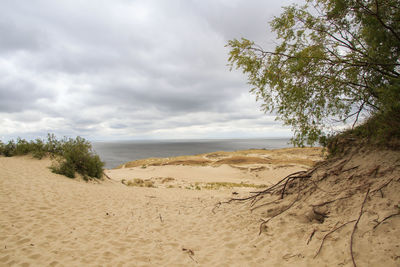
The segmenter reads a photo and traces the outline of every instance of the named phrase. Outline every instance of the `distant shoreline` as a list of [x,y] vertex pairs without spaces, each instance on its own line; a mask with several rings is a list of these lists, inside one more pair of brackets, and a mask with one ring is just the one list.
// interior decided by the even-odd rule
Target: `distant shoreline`
[[251,149],[275,149],[293,147],[289,144],[290,138],[255,138],[251,139],[189,139],[179,140],[175,139],[167,140],[131,140],[92,142],[94,150],[98,153],[101,159],[106,163],[105,168],[110,169],[115,167],[123,163],[135,160],[158,157],[156,158],[174,157],[188,155],[193,155],[218,151],[233,151]]

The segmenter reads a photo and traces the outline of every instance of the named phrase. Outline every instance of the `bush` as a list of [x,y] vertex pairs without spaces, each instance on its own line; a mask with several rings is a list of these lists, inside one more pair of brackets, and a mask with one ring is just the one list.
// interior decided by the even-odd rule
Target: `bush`
[[15,155],[16,145],[14,141],[12,140],[10,141],[5,145],[4,144],[3,150],[2,152],[4,156],[9,157],[11,157]]
[[51,154],[61,154],[63,149],[62,144],[66,142],[66,141],[65,137],[63,140],[58,140],[54,134],[48,134],[47,139],[47,141],[45,145],[45,150]]
[[1,140],[0,143],[0,155],[3,155],[4,148],[5,146],[3,142]]
[[90,143],[83,138],[77,136],[76,140],[71,138],[67,140],[66,139],[62,140],[59,144],[61,148],[61,152],[57,152],[58,157],[57,162],[54,166],[54,163],[52,167],[53,172],[65,175],[72,178],[75,177],[75,171],[81,174],[85,178],[89,177],[100,178],[102,177],[104,163],[100,160],[99,156],[92,151],[92,147]]
[[48,154],[56,161],[51,165],[51,170],[56,173],[64,175],[71,178],[75,178],[75,172],[80,173],[86,180],[90,177],[97,178],[102,178],[104,164],[101,160],[99,156],[94,153],[90,142],[81,137],[58,140],[54,134],[48,134],[47,142],[40,139],[28,142],[25,139],[17,138],[17,143],[12,140],[5,144],[0,141],[0,154],[9,157],[17,155],[23,155],[32,154],[33,157],[40,159]]
[[70,178],[75,178],[75,168],[73,164],[72,163],[62,159],[63,158],[59,158],[57,164],[53,164],[50,168],[53,172],[59,174],[64,175]]
[[34,158],[42,159],[47,153],[48,152],[45,146],[45,143],[40,139],[36,139],[35,141],[31,141],[30,144],[31,151]]
[[26,155],[32,151],[32,149],[30,143],[24,139],[18,138],[17,137],[17,141],[15,145],[14,155]]

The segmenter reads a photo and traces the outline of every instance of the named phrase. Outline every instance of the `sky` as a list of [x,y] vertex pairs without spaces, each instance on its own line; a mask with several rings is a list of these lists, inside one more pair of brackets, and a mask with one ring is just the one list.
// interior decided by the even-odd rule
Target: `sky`
[[266,114],[260,109],[261,105],[250,92],[246,77],[238,70],[230,71],[228,64],[228,50],[225,46],[230,39],[244,37],[255,41],[267,49],[272,49],[276,43],[275,36],[268,28],[268,22],[282,11],[281,7],[291,4],[295,0],[268,1],[262,0],[83,0],[0,0],[0,140],[19,137],[30,139],[45,137],[49,132],[61,136],[81,136],[94,141],[105,140],[161,139],[252,138],[290,137],[292,132],[271,114]]

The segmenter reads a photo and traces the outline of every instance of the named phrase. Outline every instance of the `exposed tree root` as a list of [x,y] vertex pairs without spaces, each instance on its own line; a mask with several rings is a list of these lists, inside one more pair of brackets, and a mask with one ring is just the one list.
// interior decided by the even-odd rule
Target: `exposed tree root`
[[262,232],[263,226],[267,224],[269,221],[285,212],[291,208],[299,199],[300,193],[299,193],[295,200],[288,206],[287,207],[277,214],[271,217],[266,220],[262,219],[262,222],[259,227],[260,228],[259,232],[259,236]]
[[[273,185],[261,191],[250,192],[250,196],[241,198],[231,198],[225,202],[220,202],[214,207],[213,211],[221,205],[226,203],[239,202],[250,202],[250,211],[271,205],[283,205],[278,212],[267,218],[262,218],[259,227],[259,236],[264,231],[266,226],[270,221],[288,211],[294,207],[301,207],[295,204],[301,201],[302,205],[306,202],[312,209],[312,217],[307,214],[304,216],[311,221],[316,219],[322,224],[327,217],[333,218],[335,213],[331,211],[339,212],[347,207],[346,203],[324,207],[336,202],[349,199],[363,194],[363,201],[360,206],[359,213],[357,218],[346,222],[337,223],[330,231],[323,236],[321,243],[316,253],[313,258],[316,258],[320,253],[326,240],[330,235],[348,225],[354,223],[350,238],[350,254],[353,266],[357,266],[353,250],[355,241],[355,234],[362,216],[363,216],[368,198],[378,192],[384,198],[383,189],[387,187],[392,183],[399,182],[400,178],[389,177],[384,180],[382,175],[388,173],[392,173],[397,166],[382,170],[382,166],[376,165],[366,170],[358,165],[352,165],[348,164],[354,155],[351,155],[336,164],[334,160],[327,160],[319,164],[307,171],[299,171],[288,175]],[[396,216],[400,216],[400,208],[397,212],[386,217],[380,221],[376,221],[375,229],[385,221]],[[314,227],[307,240],[307,245],[311,242],[318,230]],[[317,198],[310,198],[317,190],[321,190]],[[290,204],[286,206],[287,201],[283,200],[290,195]],[[274,196],[269,199],[264,196],[269,195]],[[262,199],[267,200],[263,203],[258,203]],[[376,179],[376,177],[382,177],[383,181]],[[328,164],[331,166],[324,168],[320,168]],[[330,188],[331,185],[333,190],[328,190],[323,188]],[[311,204],[308,199],[312,200]]]
[[277,200],[272,201],[259,205],[255,207],[253,207],[249,210],[251,211],[255,211],[253,210],[257,209],[261,207],[264,207],[271,204],[276,204],[281,201],[279,200],[281,199],[277,199]]
[[330,204],[339,200],[341,200],[349,198],[353,196],[354,195],[349,195],[335,199],[327,201],[317,204],[312,205],[312,207],[318,207]]
[[384,197],[383,194],[382,189],[390,184],[393,180],[393,178],[392,178],[390,179],[386,182],[381,185],[381,186],[376,189],[371,191],[371,193],[377,193],[375,192],[380,191],[382,199]]
[[395,217],[393,216],[398,216],[400,215],[400,211],[394,214],[392,214],[386,217],[375,225],[373,228],[374,229],[375,229],[382,223],[390,218]]
[[368,195],[370,191],[370,189],[369,187],[366,193],[365,197],[361,206],[360,213],[358,218],[353,228],[352,235],[351,233],[350,246],[350,251],[353,264],[354,267],[356,267],[356,263],[354,258],[353,249],[353,243],[354,235],[356,231],[357,227],[363,213],[364,206],[367,200]]
[[326,234],[323,238],[319,248],[317,252],[314,256],[313,258],[316,258],[322,249],[324,243],[326,238],[331,234],[336,231],[340,229],[348,224],[355,222],[357,220],[353,220],[348,222],[347,222],[343,224],[338,227],[335,228]]

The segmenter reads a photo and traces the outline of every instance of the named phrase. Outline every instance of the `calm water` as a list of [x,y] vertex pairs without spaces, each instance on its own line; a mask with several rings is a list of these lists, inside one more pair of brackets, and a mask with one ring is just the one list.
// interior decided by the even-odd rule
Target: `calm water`
[[113,168],[123,163],[134,160],[155,157],[166,157],[186,155],[190,155],[220,151],[230,151],[250,149],[254,148],[259,149],[270,149],[290,147],[288,143],[290,139],[234,139],[212,140],[184,140],[140,141],[96,142],[92,143],[95,151],[106,164],[105,168]]

